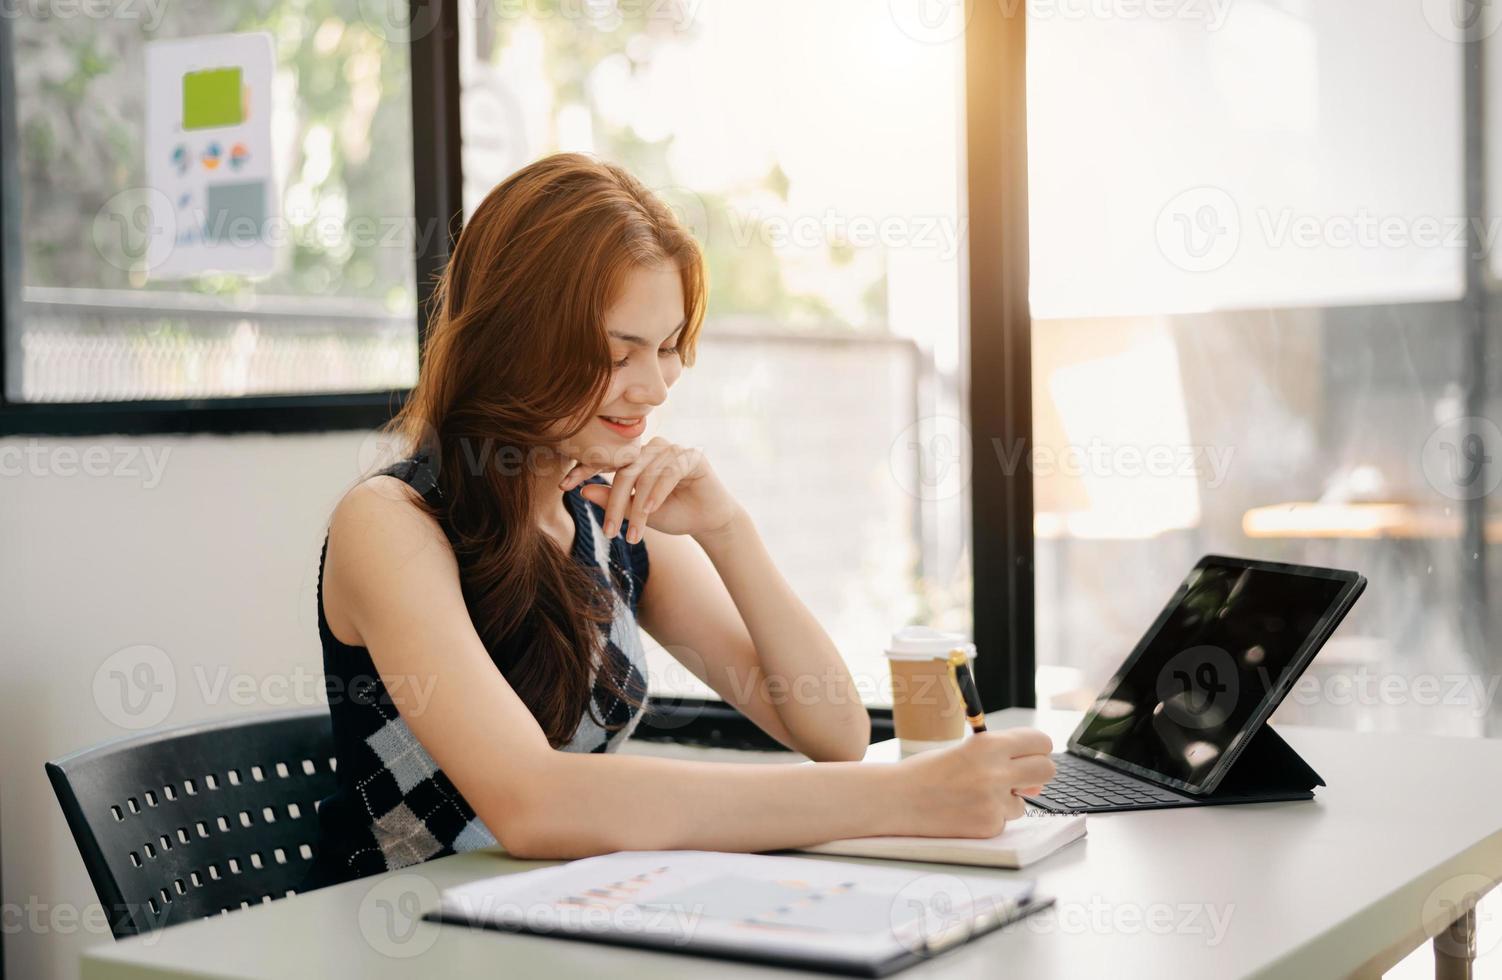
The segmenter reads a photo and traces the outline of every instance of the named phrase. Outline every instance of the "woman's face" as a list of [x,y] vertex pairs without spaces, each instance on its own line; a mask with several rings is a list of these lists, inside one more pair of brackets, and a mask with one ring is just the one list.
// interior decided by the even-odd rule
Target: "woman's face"
[[605,322],[613,363],[610,385],[602,402],[596,407],[587,425],[563,446],[569,457],[580,460],[600,458],[614,459],[621,450],[641,441],[649,413],[666,400],[668,389],[682,373],[682,362],[676,345],[685,320],[683,290],[678,268],[666,262],[629,271],[619,297],[606,313]]

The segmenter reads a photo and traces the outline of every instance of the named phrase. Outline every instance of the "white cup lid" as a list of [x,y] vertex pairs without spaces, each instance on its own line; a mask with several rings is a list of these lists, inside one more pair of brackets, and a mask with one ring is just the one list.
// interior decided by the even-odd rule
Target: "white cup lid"
[[894,659],[929,659],[947,656],[953,649],[963,648],[969,657],[975,657],[975,647],[963,633],[939,631],[925,626],[905,626],[893,633],[886,652],[887,657]]

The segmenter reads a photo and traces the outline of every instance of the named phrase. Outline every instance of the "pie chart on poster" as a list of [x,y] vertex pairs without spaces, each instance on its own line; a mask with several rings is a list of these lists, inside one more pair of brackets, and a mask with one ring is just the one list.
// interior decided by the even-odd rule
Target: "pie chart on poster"
[[217,142],[211,142],[204,150],[201,158],[204,169],[213,170],[217,169],[220,164],[222,155],[222,150],[220,146]]

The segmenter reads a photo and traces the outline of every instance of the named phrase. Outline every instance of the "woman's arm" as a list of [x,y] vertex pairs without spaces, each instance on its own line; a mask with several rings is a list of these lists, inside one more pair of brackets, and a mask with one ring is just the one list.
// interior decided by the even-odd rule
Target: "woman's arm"
[[331,627],[342,641],[366,646],[389,691],[429,691],[425,701],[393,696],[402,718],[503,846],[517,857],[569,858],[618,850],[679,849],[765,850],[843,837],[886,833],[973,836],[995,834],[1007,818],[1021,815],[1022,801],[1011,790],[1044,783],[1052,774],[1048,739],[1035,731],[994,732],[968,739],[957,749],[927,753],[896,765],[850,763],[740,765],[605,754],[582,755],[553,750],[531,713],[494,665],[468,617],[453,551],[436,523],[413,505],[415,493],[392,477],[362,483],[341,502],[331,525],[324,594]]
[[870,718],[841,654],[775,566],[751,519],[725,488],[700,450],[682,447],[658,437],[615,467],[579,464],[562,483],[565,489],[609,468],[611,483],[583,485],[581,493],[604,508],[604,533],[626,533],[630,541],[646,540],[652,568],[642,600],[641,622],[650,634],[705,682],[779,741],[819,761],[861,760],[870,741]]
[[749,517],[740,510],[723,529],[690,536],[669,535],[650,528],[645,533],[651,569],[638,613],[642,627],[660,644],[720,695],[779,742],[817,761],[860,760],[870,742],[870,717],[840,653],[779,572]]

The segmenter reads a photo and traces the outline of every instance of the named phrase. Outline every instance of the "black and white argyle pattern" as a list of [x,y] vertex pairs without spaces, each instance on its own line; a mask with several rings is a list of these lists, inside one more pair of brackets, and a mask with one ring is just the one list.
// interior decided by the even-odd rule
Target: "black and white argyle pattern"
[[[407,691],[392,697],[364,649],[340,644],[327,629],[320,596],[319,614],[325,645],[325,670],[345,674],[347,697],[331,701],[336,733],[338,790],[320,805],[319,865],[324,878],[341,880],[400,868],[443,855],[494,845],[495,837],[417,739],[397,709]],[[600,524],[603,511],[575,490],[565,495],[579,529],[572,554],[579,561],[593,564],[610,588],[614,608],[612,622],[603,627],[594,673],[598,678],[601,661],[610,663],[627,691],[644,703],[647,695],[645,655],[634,612],[647,569],[644,545],[628,546],[622,537],[606,539]],[[586,710],[564,752],[607,752],[617,750],[636,728],[642,714],[598,683],[592,693],[593,712]],[[611,733],[595,719],[623,727]]]

